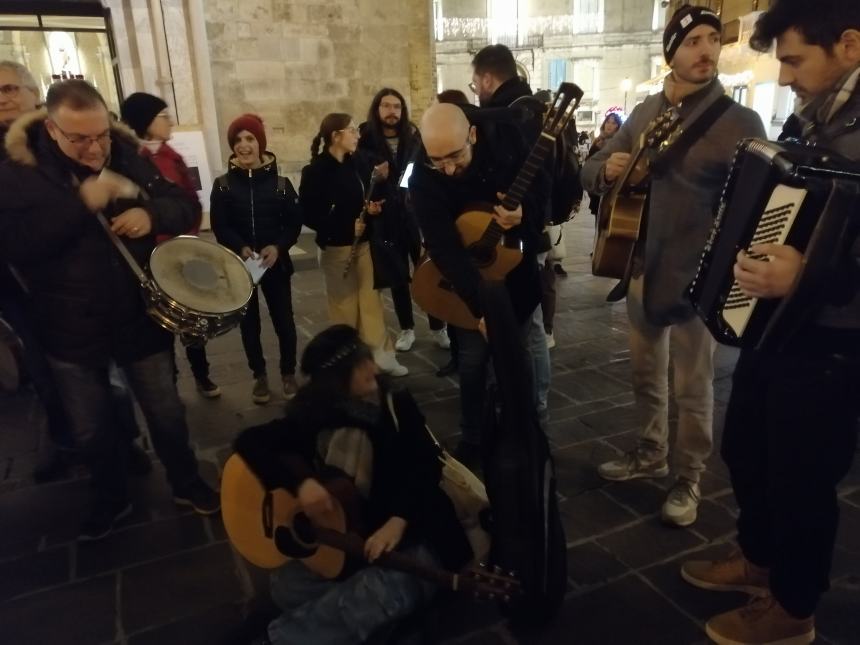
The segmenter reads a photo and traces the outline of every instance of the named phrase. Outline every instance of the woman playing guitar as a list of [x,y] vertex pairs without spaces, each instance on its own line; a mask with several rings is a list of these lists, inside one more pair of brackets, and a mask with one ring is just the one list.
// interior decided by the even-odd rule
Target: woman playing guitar
[[[364,557],[370,562],[395,549],[421,562],[458,572],[472,557],[472,552],[450,500],[439,486],[442,467],[437,446],[425,429],[424,418],[409,392],[390,393],[378,375],[372,352],[351,326],[335,325],[318,334],[307,346],[301,360],[301,371],[311,379],[288,405],[285,418],[246,430],[237,438],[235,449],[268,491],[284,488],[297,499],[302,512],[314,524],[325,526],[336,508],[350,504],[332,494],[326,484],[334,478],[350,480],[357,491],[365,527]],[[272,598],[284,613],[269,624],[268,637],[272,643],[363,643],[374,631],[415,611],[429,599],[435,586],[408,573],[375,567],[348,567],[333,581],[317,574],[296,559],[272,571]]]

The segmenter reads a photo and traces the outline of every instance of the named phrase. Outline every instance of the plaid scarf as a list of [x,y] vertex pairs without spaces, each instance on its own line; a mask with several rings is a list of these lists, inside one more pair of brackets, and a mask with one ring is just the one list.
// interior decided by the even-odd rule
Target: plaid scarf
[[834,87],[830,92],[816,97],[804,104],[799,105],[796,113],[804,124],[803,133],[804,138],[808,137],[816,128],[828,124],[848,101],[857,89],[860,78],[860,65],[853,70],[847,73]]

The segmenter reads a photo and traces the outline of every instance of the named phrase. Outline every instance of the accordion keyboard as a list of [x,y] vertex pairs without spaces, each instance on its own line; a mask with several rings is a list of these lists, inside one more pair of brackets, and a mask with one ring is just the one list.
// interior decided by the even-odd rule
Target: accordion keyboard
[[[805,189],[778,184],[772,193],[750,242],[749,247],[759,244],[784,244],[807,193]],[[722,316],[725,322],[738,337],[742,336],[755,308],[758,298],[745,296],[735,280],[723,307]],[[769,256],[750,254],[755,259],[769,261]]]

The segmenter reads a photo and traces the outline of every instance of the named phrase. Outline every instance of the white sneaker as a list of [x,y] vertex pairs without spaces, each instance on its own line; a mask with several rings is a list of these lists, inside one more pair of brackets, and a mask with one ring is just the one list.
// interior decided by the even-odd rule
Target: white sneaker
[[554,348],[556,346],[556,342],[554,338],[554,334],[551,332],[546,334],[546,340],[547,348],[550,349]]
[[394,352],[388,351],[378,351],[374,353],[374,359],[381,371],[391,376],[396,377],[406,376],[409,372],[408,368],[397,361]]
[[438,347],[442,349],[450,349],[450,339],[445,328],[439,330],[431,330],[430,335]]
[[679,478],[670,490],[662,509],[662,519],[666,523],[681,527],[691,526],[697,519],[697,511],[700,500],[700,490],[698,484]]
[[406,330],[402,330],[399,335],[395,343],[395,349],[398,351],[410,351],[415,341],[415,334],[413,329]]

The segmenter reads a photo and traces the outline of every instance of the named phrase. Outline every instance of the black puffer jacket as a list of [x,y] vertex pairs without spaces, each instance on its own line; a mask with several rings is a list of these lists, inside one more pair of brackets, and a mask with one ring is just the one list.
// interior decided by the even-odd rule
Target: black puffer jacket
[[[368,410],[368,404],[356,405],[347,402],[333,403],[331,397],[306,387],[288,404],[285,418],[245,430],[236,440],[235,448],[268,490],[283,488],[294,494],[304,479],[321,476],[324,464],[318,450],[318,437],[323,431],[349,427],[363,429],[373,445],[373,462],[370,492],[366,508],[367,529],[374,531],[392,516],[402,517],[409,522],[405,538],[429,543],[445,567],[457,571],[472,558],[471,548],[449,498],[440,488],[441,466],[439,449],[425,429],[425,419],[408,390],[393,393],[393,406],[397,415],[397,428],[386,403],[378,410]],[[384,386],[380,391],[382,401],[387,400]]]
[[[327,151],[324,151],[303,168],[299,193],[305,225],[316,231],[316,244],[323,249],[328,246],[350,246],[354,239],[354,224],[363,207],[364,193],[371,176],[372,166],[361,153],[345,156],[341,163]],[[368,217],[363,240],[367,239],[374,225],[374,217]],[[371,198],[377,200],[384,192],[384,187],[380,187]]]
[[[61,152],[44,128],[45,112],[34,112],[14,122],[6,141],[9,159],[0,166],[0,259],[16,266],[31,292],[32,318],[38,338],[51,356],[76,364],[103,365],[112,359],[121,364],[170,348],[174,337],[157,325],[146,314],[138,280],[101,227],[79,198],[76,183],[95,173],[75,163]],[[178,235],[192,228],[198,208],[183,189],[163,178],[152,163],[140,156],[134,136],[114,124],[109,168],[135,182],[149,194],[149,200],[123,200],[104,211],[109,219],[136,205],[148,211],[152,220],[152,234],[136,239],[122,238],[138,263],[145,266],[158,234]]]
[[278,262],[282,263],[288,274],[292,274],[293,266],[289,256],[289,250],[297,241],[301,231],[302,217],[296,192],[290,181],[285,177],[279,182],[276,159],[273,154],[266,152],[262,167],[252,170],[239,167],[231,157],[227,173],[213,184],[210,203],[210,213],[212,228],[218,242],[238,254],[246,246],[257,252],[266,246],[273,245],[279,248]]

